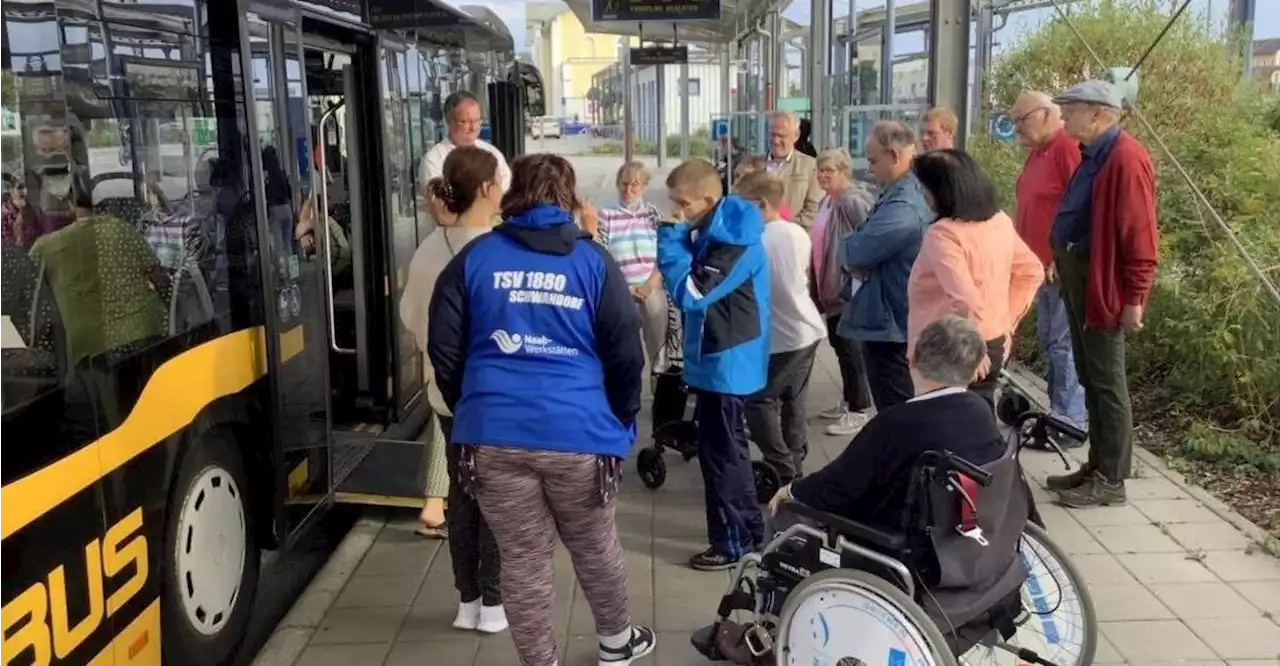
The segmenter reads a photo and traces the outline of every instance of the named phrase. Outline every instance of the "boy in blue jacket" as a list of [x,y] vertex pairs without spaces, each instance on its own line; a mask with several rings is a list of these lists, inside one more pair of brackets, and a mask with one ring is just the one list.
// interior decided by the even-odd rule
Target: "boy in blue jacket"
[[764,223],[758,207],[736,196],[724,197],[718,171],[707,161],[695,159],[682,164],[667,177],[668,194],[679,222],[661,225],[658,232],[658,267],[673,304],[684,314],[684,381],[697,392],[698,456],[705,487],[705,500],[710,548],[690,558],[691,568],[710,571],[729,569],[763,541],[763,521],[756,496],[744,421],[744,399],[765,387],[769,349],[770,282],[762,239]]

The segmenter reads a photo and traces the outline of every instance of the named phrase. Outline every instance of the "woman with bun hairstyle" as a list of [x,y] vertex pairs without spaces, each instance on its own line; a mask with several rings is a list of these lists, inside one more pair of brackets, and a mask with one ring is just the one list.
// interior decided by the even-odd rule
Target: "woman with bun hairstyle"
[[502,193],[496,156],[473,145],[454,149],[443,162],[443,176],[427,182],[427,196],[434,198],[450,215],[424,239],[412,259],[400,308],[401,321],[414,335],[419,349],[423,352],[428,401],[436,416],[429,434],[426,502],[420,517],[420,535],[445,537],[446,520],[445,497],[448,503],[447,530],[456,588],[461,598],[454,628],[497,634],[508,627],[499,589],[499,549],[474,497],[469,496],[458,482],[458,448],[452,445],[453,416],[440,391],[430,359],[426,356],[429,304],[442,270],[467,244],[489,232],[501,207]]

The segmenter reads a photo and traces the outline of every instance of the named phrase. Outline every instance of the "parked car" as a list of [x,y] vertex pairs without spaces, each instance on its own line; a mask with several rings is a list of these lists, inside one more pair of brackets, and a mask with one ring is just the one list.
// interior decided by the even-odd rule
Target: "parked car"
[[540,118],[534,119],[531,124],[530,132],[533,138],[537,139],[544,138],[561,138],[563,134],[560,119],[548,116]]

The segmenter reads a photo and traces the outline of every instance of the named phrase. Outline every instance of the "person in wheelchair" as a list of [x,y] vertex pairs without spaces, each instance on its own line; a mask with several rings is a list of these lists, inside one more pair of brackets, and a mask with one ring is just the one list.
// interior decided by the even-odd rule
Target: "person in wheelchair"
[[[835,659],[853,656],[865,662],[880,647],[873,638],[840,640],[836,655],[813,644],[792,626],[814,620],[801,591],[808,584],[849,579],[889,600],[926,636],[922,649],[936,660],[915,663],[946,663],[976,645],[1010,638],[1021,609],[1020,589],[1027,575],[1017,550],[1028,516],[1029,500],[1013,447],[1006,442],[985,399],[966,389],[987,351],[981,335],[967,319],[950,314],[922,329],[910,361],[916,397],[878,413],[831,464],[780,489],[769,505],[774,530],[784,529],[762,550],[756,580],[743,589],[743,568],[719,608],[720,622],[694,635],[693,644],[706,655],[752,665],[771,662],[774,649],[790,650],[790,658],[811,652]],[[857,634],[862,625],[840,626],[838,605],[819,611],[832,636]],[[726,620],[733,610],[755,610],[755,621],[743,624]]]
[[794,499],[814,509],[863,523],[895,528],[903,523],[912,466],[923,452],[946,450],[980,466],[999,459],[1007,449],[989,405],[977,394],[967,390],[985,353],[985,343],[970,321],[951,314],[923,328],[909,364],[916,395],[907,402],[878,412],[830,465],[781,488],[770,503],[770,511],[775,516],[782,501]]

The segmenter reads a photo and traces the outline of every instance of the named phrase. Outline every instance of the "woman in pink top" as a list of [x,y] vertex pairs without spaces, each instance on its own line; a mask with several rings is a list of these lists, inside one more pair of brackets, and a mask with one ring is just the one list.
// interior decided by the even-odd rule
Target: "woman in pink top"
[[933,150],[916,158],[913,169],[939,219],[927,231],[908,283],[908,358],[912,357],[916,337],[924,327],[950,313],[970,318],[988,343],[988,358],[983,362],[970,388],[993,404],[998,375],[1010,351],[1013,332],[1030,307],[1044,277],[1043,265],[1017,233],[1010,217],[1000,210],[997,188],[971,157],[959,150]]

